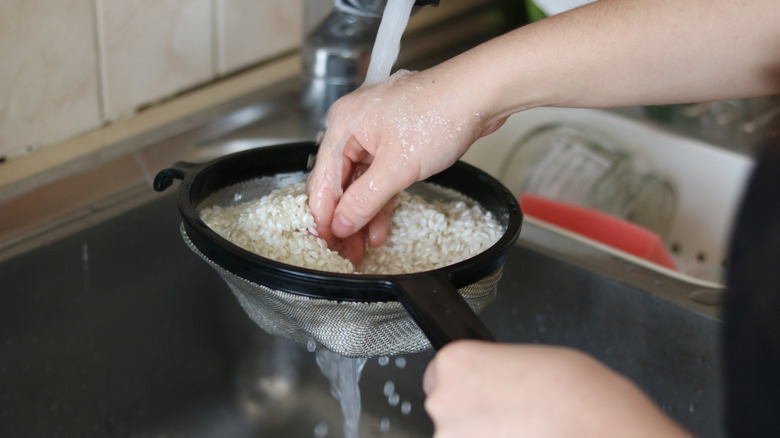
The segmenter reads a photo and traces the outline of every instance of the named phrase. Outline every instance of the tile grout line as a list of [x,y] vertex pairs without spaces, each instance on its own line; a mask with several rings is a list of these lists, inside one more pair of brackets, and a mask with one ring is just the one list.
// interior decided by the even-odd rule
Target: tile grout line
[[98,95],[98,105],[101,118],[100,122],[103,124],[109,119],[108,112],[108,82],[105,47],[104,16],[104,10],[102,4],[102,0],[93,0],[94,33],[95,37],[96,60]]

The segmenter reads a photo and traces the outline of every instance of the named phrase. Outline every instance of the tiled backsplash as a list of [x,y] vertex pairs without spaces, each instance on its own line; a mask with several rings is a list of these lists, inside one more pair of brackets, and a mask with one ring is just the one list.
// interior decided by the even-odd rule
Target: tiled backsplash
[[300,43],[302,35],[302,0],[68,0],[46,1],[0,0],[0,157],[14,157],[99,127],[105,123],[134,113],[139,107],[153,103],[295,48]]

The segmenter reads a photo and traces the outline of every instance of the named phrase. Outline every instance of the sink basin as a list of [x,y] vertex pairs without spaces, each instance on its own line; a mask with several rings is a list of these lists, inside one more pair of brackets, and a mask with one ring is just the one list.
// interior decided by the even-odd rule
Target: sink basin
[[[266,335],[252,323],[218,275],[187,249],[178,232],[180,219],[172,193],[154,194],[147,176],[179,160],[198,161],[241,149],[313,138],[300,122],[295,85],[289,83],[248,106],[227,113],[205,125],[149,146],[111,164],[112,174],[119,165],[136,169],[118,187],[121,197],[89,192],[118,182],[105,177],[105,168],[75,176],[64,185],[85,188],[70,194],[69,210],[51,210],[50,215],[65,218],[27,237],[20,231],[0,246],[0,436],[251,437],[341,436],[343,418],[337,401],[330,396],[329,383],[316,366],[313,352]],[[529,221],[510,253],[496,299],[481,316],[498,341],[565,345],[584,350],[636,382],[668,413],[699,436],[722,437],[719,288],[675,278]],[[369,359],[360,382],[363,400],[361,437],[429,437],[433,427],[423,408],[422,375],[433,352],[398,357]],[[36,191],[0,206],[0,211],[16,204],[43,208]]]
[[[179,218],[172,195],[164,195],[116,217],[0,263],[0,358],[0,428],[3,436],[149,436],[186,437],[313,436],[340,436],[342,418],[338,403],[330,396],[328,382],[315,365],[314,355],[305,348],[274,339],[254,326],[219,277],[185,247],[178,234]],[[553,238],[548,231],[530,226],[523,231],[530,237],[512,249],[496,301],[482,314],[485,322],[501,342],[535,342],[568,345],[583,349],[634,380],[674,417],[701,436],[721,436],[718,342],[719,321],[631,285],[648,273],[627,264],[614,266],[621,273],[607,276],[563,260],[533,242]],[[361,437],[424,437],[432,434],[432,426],[423,409],[422,374],[432,352],[368,361],[360,383],[363,396]],[[400,401],[393,407],[384,391],[390,381]],[[407,414],[399,408],[404,401],[411,409]],[[673,291],[682,286],[670,283],[664,286]]]
[[[341,410],[330,394],[328,381],[315,365],[313,352],[266,335],[248,319],[223,281],[187,249],[178,234],[179,217],[173,196],[165,196],[101,224],[1,263],[0,270],[3,285],[0,301],[0,427],[3,436],[157,436],[179,437],[312,436],[316,427],[326,423],[331,432],[340,430]],[[402,370],[392,361],[384,367],[375,359],[368,362],[362,381],[364,396],[363,428],[366,436],[377,436],[382,418],[390,419],[391,429],[385,436],[431,436],[431,426],[422,409],[421,373],[429,355],[408,356]],[[398,407],[389,406],[382,388],[391,380],[401,401],[411,401],[411,411],[404,416]]]

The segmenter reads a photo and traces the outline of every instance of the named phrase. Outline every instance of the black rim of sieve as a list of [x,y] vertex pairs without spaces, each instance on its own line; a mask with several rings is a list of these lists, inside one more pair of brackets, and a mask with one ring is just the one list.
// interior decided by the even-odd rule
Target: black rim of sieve
[[[408,306],[408,297],[426,294],[432,287],[434,296],[437,288],[454,290],[474,283],[486,277],[501,267],[509,251],[519,236],[523,216],[516,199],[508,189],[488,174],[466,163],[458,162],[446,170],[425,180],[461,193],[472,199],[494,215],[506,228],[500,239],[488,249],[466,260],[434,270],[400,275],[373,275],[332,273],[294,266],[257,255],[228,241],[209,228],[200,217],[196,207],[211,194],[230,186],[265,176],[305,171],[317,150],[317,145],[311,141],[258,148],[236,153],[201,164],[179,162],[157,174],[153,185],[157,191],[164,191],[176,178],[182,181],[177,191],[177,202],[187,236],[198,250],[209,259],[226,270],[247,280],[266,287],[312,298],[341,301],[372,302],[401,301],[420,324],[414,313],[416,305]],[[437,349],[436,341],[426,332]]]

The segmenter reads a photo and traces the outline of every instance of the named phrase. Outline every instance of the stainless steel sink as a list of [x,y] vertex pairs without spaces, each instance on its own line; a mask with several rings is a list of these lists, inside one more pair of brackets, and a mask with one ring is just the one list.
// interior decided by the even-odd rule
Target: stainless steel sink
[[[311,436],[328,428],[328,436],[340,436],[342,415],[309,351],[265,335],[251,323],[221,280],[185,247],[178,234],[179,217],[172,194],[157,195],[142,181],[137,195],[117,204],[118,215],[82,226],[80,231],[35,237],[44,244],[0,261],[0,430],[3,436]],[[588,352],[638,383],[669,413],[701,436],[721,436],[720,407],[721,399],[718,307],[689,300],[692,287],[527,223],[517,246],[512,250],[496,301],[482,314],[486,323],[501,342],[533,342],[569,345]],[[360,381],[363,394],[362,436],[430,436],[433,428],[423,409],[421,377],[432,352],[391,359],[386,366],[371,358]],[[237,145],[254,146],[295,138],[267,133],[280,128],[280,118],[293,125],[295,106],[279,104],[253,123],[212,138],[195,141],[197,130],[164,143],[179,150],[183,158],[232,151]],[[412,408],[408,415],[389,403],[383,388],[392,381],[395,393]],[[257,104],[233,112],[203,128],[202,133],[213,132],[215,124],[224,124]]]
[[[341,412],[315,362],[313,352],[267,336],[247,318],[224,283],[185,247],[177,232],[179,220],[173,197],[165,196],[98,225],[3,262],[0,267],[3,284],[0,301],[0,434],[4,436],[180,436],[185,437],[311,436],[320,423],[328,424],[332,436],[340,430]],[[407,357],[405,369],[396,368],[393,361],[383,368],[375,358],[367,365],[363,380],[365,437],[379,430],[381,419],[387,417],[392,424],[389,436],[429,436],[431,427],[422,410],[420,376],[428,356]],[[396,394],[413,404],[408,416],[389,406],[382,387],[393,380]]]
[[[96,190],[62,194],[73,197],[68,210],[46,210],[41,191],[55,189],[56,184],[0,203],[0,212],[21,205],[42,210],[29,215],[42,222],[24,223],[10,215],[0,215],[0,223],[18,224],[0,234],[0,436],[255,437],[341,436],[343,416],[309,350],[267,336],[250,321],[220,278],[185,246],[177,233],[180,220],[172,193],[154,194],[147,176],[179,160],[199,161],[241,149],[310,138],[315,134],[302,126],[295,80],[246,99],[186,131],[149,143],[129,156],[58,182],[60,187],[88,187]],[[532,342],[566,345],[584,350],[635,381],[672,416],[701,437],[723,436],[720,413],[722,396],[717,300],[691,299],[718,295],[719,291],[692,286],[528,223],[510,254],[496,300],[483,314],[484,321],[501,342]],[[422,374],[432,352],[401,357],[369,360],[360,383],[363,396],[361,437],[423,437],[432,435],[432,426],[423,409]],[[106,178],[107,166],[126,166],[138,170],[120,182]],[[390,400],[386,394],[389,381],[399,400]]]
[[[221,280],[183,245],[177,233],[179,219],[172,196],[164,196],[107,221],[1,263],[0,328],[0,426],[3,436],[292,436],[311,436],[326,423],[329,436],[340,436],[342,415],[309,351],[267,336],[251,323]],[[524,229],[534,239],[522,241],[511,253],[497,299],[482,316],[501,342],[535,342],[568,345],[583,349],[636,381],[670,414],[702,436],[719,436],[721,394],[717,320],[659,297],[630,283],[654,280],[635,266],[615,266],[618,275],[606,276],[559,258],[532,241],[546,238],[543,230]],[[371,358],[360,381],[363,394],[362,436],[430,436],[432,427],[423,410],[421,377],[431,353],[392,358],[386,366]],[[390,404],[383,390],[387,381],[394,383],[395,392],[412,406],[408,416]],[[389,420],[390,430],[382,432],[383,419]],[[655,285],[674,290],[679,284]]]

